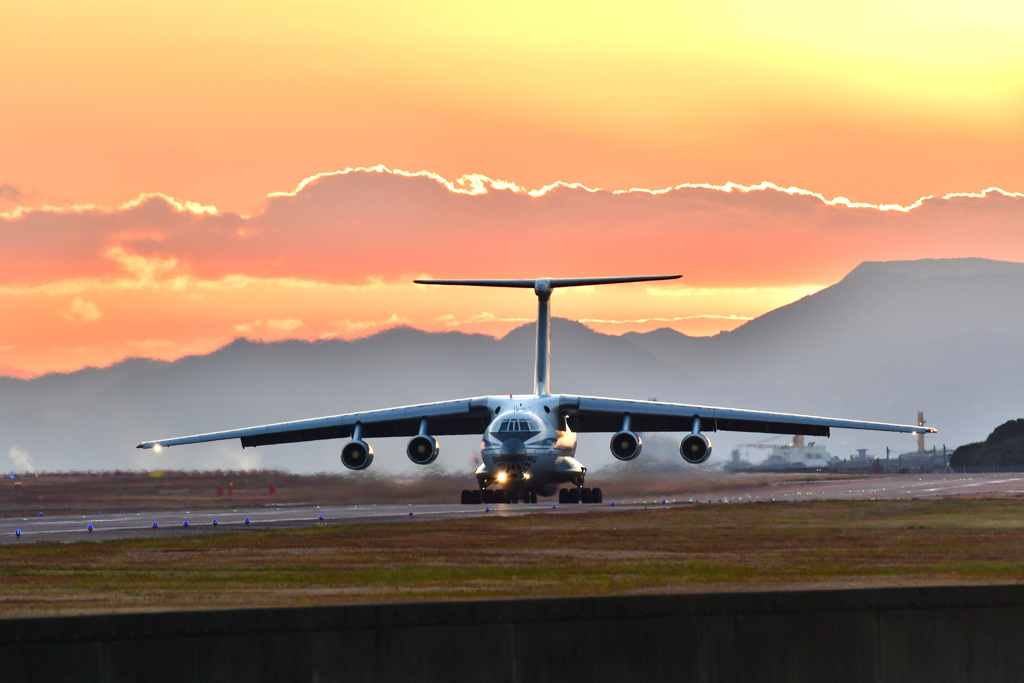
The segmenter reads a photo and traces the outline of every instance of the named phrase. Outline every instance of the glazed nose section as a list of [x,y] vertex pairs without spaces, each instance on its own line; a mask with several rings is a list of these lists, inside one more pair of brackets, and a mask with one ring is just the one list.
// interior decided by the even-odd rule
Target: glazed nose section
[[511,463],[522,462],[526,460],[527,450],[525,443],[519,438],[512,437],[503,441],[499,453],[499,459],[505,463]]

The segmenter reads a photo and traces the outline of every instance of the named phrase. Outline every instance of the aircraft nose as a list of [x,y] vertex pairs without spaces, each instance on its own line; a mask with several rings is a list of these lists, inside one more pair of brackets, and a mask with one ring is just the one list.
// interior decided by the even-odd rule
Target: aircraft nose
[[527,454],[527,449],[525,443],[520,439],[513,437],[503,441],[499,452],[499,456],[502,462],[511,463],[525,461]]

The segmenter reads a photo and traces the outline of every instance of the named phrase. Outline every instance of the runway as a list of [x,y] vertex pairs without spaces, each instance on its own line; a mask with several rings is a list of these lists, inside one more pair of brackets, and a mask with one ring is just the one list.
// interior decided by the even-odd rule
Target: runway
[[142,511],[101,510],[89,515],[55,515],[26,510],[23,516],[0,518],[0,543],[104,541],[112,539],[274,528],[278,529],[320,525],[337,525],[389,521],[418,521],[477,516],[508,516],[530,514],[578,514],[611,513],[662,506],[680,506],[706,504],[797,503],[819,500],[903,500],[951,497],[1005,497],[1024,496],[1024,474],[978,474],[878,475],[855,479],[806,479],[799,481],[743,486],[740,479],[721,478],[699,494],[613,498],[606,493],[606,502],[600,505],[558,505],[549,501],[535,504],[464,505],[452,504],[318,506],[314,504],[253,506],[241,508]]

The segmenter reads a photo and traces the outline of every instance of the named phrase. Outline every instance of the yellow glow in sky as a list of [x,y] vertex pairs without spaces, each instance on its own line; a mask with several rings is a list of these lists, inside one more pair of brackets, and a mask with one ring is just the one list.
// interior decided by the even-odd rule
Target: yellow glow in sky
[[143,192],[160,192],[233,210],[254,210],[268,192],[283,190],[318,171],[377,164],[434,171],[452,178],[477,171],[535,188],[563,179],[600,187],[668,187],[684,182],[777,182],[862,201],[909,204],[921,196],[998,186],[1013,190],[1024,186],[1019,159],[1024,150],[1024,14],[1021,3],[924,4],[916,2],[826,3],[800,2],[632,3],[450,2],[40,2],[9,4],[0,25],[2,183],[13,187],[1,199],[30,205],[80,203],[118,204]]

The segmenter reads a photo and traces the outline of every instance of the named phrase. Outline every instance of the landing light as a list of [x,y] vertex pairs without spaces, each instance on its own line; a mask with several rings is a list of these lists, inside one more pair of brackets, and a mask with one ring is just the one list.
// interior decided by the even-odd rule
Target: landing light
[[153,448],[154,452],[160,452],[162,449],[162,445],[158,443],[156,444],[155,444]]
[[500,483],[505,483],[505,482],[507,478],[507,473],[503,471],[498,473],[497,477],[497,481]]

